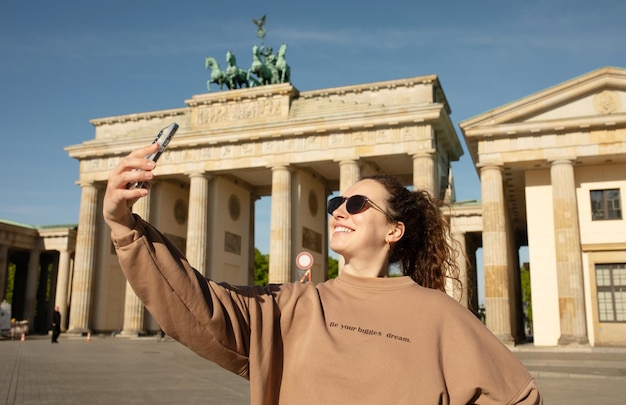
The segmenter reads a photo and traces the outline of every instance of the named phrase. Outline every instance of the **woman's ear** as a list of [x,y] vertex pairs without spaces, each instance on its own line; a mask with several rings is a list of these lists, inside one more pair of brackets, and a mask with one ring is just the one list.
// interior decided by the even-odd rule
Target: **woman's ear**
[[394,243],[401,239],[404,234],[405,228],[405,226],[403,222],[398,221],[390,225],[389,232],[388,232],[386,240],[387,243]]

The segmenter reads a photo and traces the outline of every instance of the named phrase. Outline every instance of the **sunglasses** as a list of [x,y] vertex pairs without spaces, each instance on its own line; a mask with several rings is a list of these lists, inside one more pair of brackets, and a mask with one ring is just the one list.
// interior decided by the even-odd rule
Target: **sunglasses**
[[368,204],[374,208],[382,213],[390,219],[392,219],[390,215],[382,208],[369,199],[368,197],[360,195],[353,195],[355,196],[345,197],[340,196],[332,198],[328,201],[328,208],[327,210],[330,215],[333,215],[333,212],[339,208],[346,201],[346,209],[349,214],[356,214],[366,209],[366,205]]

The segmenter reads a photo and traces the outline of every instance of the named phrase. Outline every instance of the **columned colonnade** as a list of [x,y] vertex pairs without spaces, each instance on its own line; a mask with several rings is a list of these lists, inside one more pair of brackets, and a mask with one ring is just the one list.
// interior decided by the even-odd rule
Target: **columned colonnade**
[[[602,292],[596,289],[596,265],[621,269],[626,255],[624,234],[623,199],[626,194],[625,164],[626,153],[626,70],[607,66],[464,121],[460,125],[474,163],[479,169],[481,183],[483,240],[487,326],[504,341],[515,341],[520,335],[521,321],[512,305],[519,301],[518,248],[528,244],[532,290],[534,342],[540,345],[597,344],[624,345],[625,327],[620,295],[610,291],[623,289],[617,271],[608,288],[605,280]],[[617,196],[610,204],[620,212],[602,217],[601,206],[593,206],[593,193],[604,193],[607,189]]]
[[[519,262],[518,251],[521,245],[514,237],[515,233],[511,220],[507,201],[505,197],[503,171],[503,165],[484,164],[480,169],[482,204],[482,236],[484,252],[485,305],[489,312],[486,321],[487,326],[503,341],[513,343],[523,338],[522,324],[515,303],[519,301],[519,296],[514,295],[519,292]],[[558,159],[550,163],[550,179],[552,184],[556,262],[560,316],[561,337],[558,344],[587,343],[583,284],[583,269],[580,251],[580,230],[578,224],[578,212],[573,164],[572,160]]]
[[[290,169],[285,166],[272,167],[272,199],[270,240],[270,255],[272,259],[269,277],[269,283],[282,283],[292,281],[293,266],[290,259],[295,255],[291,251],[291,206],[290,202],[292,193]],[[84,249],[81,255],[77,255],[75,267],[75,276],[72,288],[72,309],[68,333],[86,333],[90,331],[88,314],[92,312],[90,307],[96,287],[93,283],[97,242],[95,238],[84,235],[79,230],[76,245]],[[199,263],[195,267],[202,273],[208,276],[206,267],[208,217],[206,207],[209,200],[209,182],[212,176],[207,174],[191,173],[189,177],[190,189],[190,200],[188,216],[187,247],[187,257],[191,263]],[[120,336],[135,336],[145,333],[144,322],[144,307],[127,282],[125,286],[123,327]],[[104,188],[93,184],[82,184],[83,196],[81,200],[81,221],[78,227],[96,233],[94,229],[98,224],[96,212],[99,208]],[[427,154],[413,155],[413,166],[427,168],[427,170],[414,173],[413,187],[434,192],[434,175],[433,158]],[[357,160],[342,160],[339,164],[340,171],[339,184],[346,188],[355,183],[364,173],[373,174],[369,165],[361,168]],[[133,212],[150,221],[151,217],[150,193],[147,198],[140,199],[133,208]]]
[[[101,293],[94,280],[113,276],[96,276],[96,272],[109,271],[116,266],[115,258],[100,249],[109,235],[98,214],[108,171],[131,150],[149,141],[159,129],[176,120],[181,127],[159,162],[152,193],[161,188],[164,194],[140,202],[133,208],[136,213],[154,223],[165,233],[176,234],[175,228],[168,232],[166,205],[175,198],[186,202],[185,229],[181,235],[189,262],[206,276],[218,278],[220,274],[233,276],[229,271],[247,272],[246,266],[232,266],[231,246],[223,246],[214,233],[227,214],[218,210],[224,199],[224,186],[243,191],[241,201],[253,201],[262,196],[271,196],[269,283],[294,281],[294,258],[302,249],[311,251],[321,271],[313,273],[322,281],[327,257],[325,198],[334,191],[342,192],[362,176],[382,172],[397,175],[409,185],[427,190],[443,199],[451,162],[460,159],[462,149],[449,116],[450,110],[436,75],[416,78],[299,93],[290,83],[193,96],[185,108],[93,120],[96,131],[96,139],[67,148],[69,155],[81,161],[80,184],[82,188],[81,208],[69,332],[82,333],[89,330],[107,328],[107,321],[93,319],[95,311],[90,306]],[[122,336],[143,333],[146,328],[145,310],[124,282]],[[252,230],[243,230],[243,236],[227,227],[230,240],[253,243]],[[251,246],[245,245],[242,252],[252,252]],[[253,209],[243,206],[241,211],[253,213]]]

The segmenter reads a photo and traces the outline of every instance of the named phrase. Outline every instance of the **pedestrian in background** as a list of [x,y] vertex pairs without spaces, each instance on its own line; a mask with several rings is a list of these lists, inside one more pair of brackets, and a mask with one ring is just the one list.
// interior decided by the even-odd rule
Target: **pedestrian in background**
[[52,316],[52,334],[51,343],[58,343],[58,337],[60,336],[61,330],[61,314],[59,311],[59,307],[55,305],[54,310]]

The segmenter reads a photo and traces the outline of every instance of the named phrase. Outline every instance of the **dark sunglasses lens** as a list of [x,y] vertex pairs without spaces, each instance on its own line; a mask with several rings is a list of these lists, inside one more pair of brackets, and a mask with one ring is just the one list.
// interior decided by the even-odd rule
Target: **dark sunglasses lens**
[[347,199],[346,209],[350,214],[354,214],[358,213],[362,211],[367,201],[367,199],[363,196],[359,195],[355,195]]
[[331,199],[330,199],[328,203],[328,207],[327,211],[331,216],[335,210],[343,203],[344,199],[343,197],[335,197]]
[[348,198],[342,197],[335,197],[329,200],[328,205],[328,212],[330,215],[343,204],[344,201],[346,201],[346,208],[347,212],[351,214],[355,214],[361,212],[367,202],[367,198],[363,196],[359,195],[355,195]]

